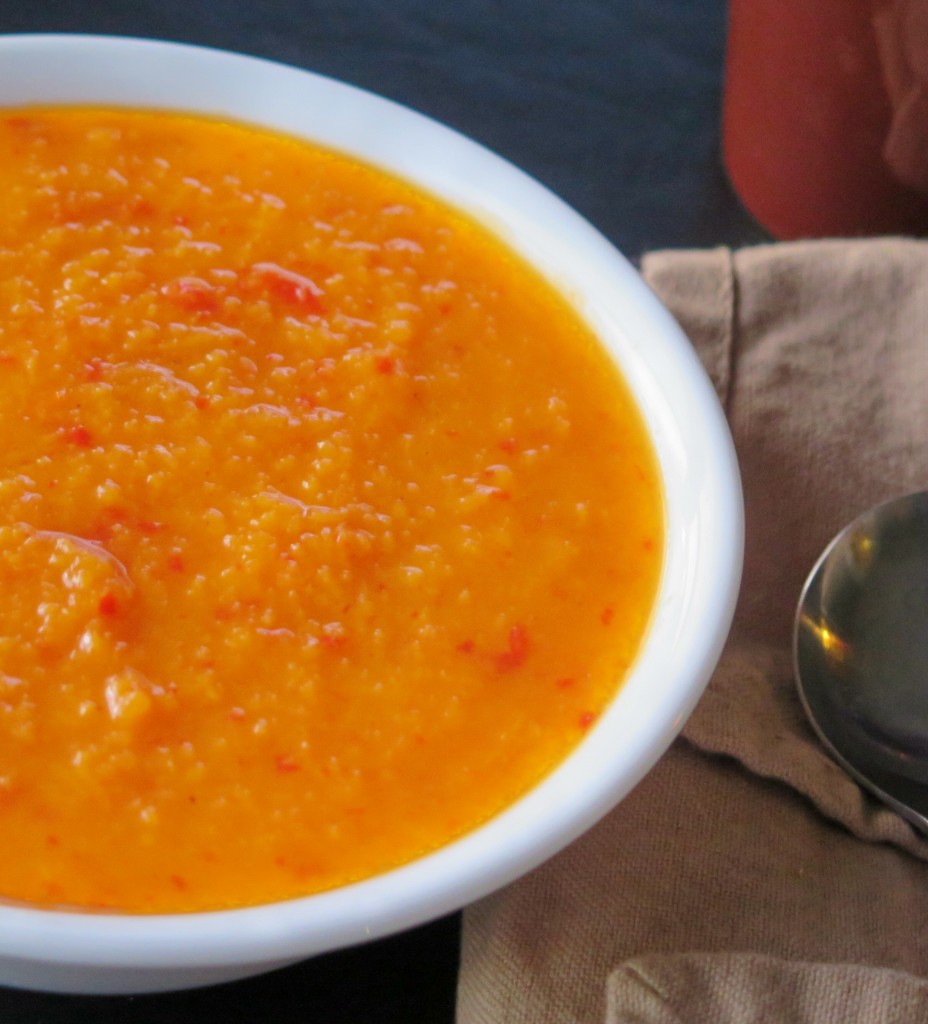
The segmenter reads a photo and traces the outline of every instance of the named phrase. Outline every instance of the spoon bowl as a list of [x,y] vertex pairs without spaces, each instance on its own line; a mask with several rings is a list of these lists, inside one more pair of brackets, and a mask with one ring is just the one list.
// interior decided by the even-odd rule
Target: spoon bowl
[[928,832],[928,491],[889,501],[864,513],[842,530],[826,548],[810,574],[800,597],[794,628],[794,667],[800,697],[812,725],[835,759],[866,788],[923,831]]

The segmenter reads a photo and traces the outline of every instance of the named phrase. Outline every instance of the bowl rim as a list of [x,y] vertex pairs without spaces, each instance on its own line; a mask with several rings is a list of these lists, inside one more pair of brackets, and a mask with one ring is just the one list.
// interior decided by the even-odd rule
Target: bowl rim
[[[744,524],[739,470],[732,439],[717,396],[689,341],[632,266],[596,229],[543,185],[490,150],[420,113],[364,90],[297,67],[223,50],[133,37],[61,34],[0,35],[0,108],[49,103],[155,108],[223,117],[315,140],[411,181],[482,222],[532,262],[586,317],[622,370],[651,429],[664,479],[668,541],[657,609],[641,653],[612,705],[575,751],[528,794],[487,823],[437,851],[379,876],[316,895],[253,907],[181,914],[141,915],[64,910],[0,903],[0,958],[118,967],[177,968],[275,962],[302,957],[397,932],[458,909],[536,867],[593,825],[636,785],[668,747],[702,694],[728,635],[740,583]],[[615,743],[625,743],[617,762]]]

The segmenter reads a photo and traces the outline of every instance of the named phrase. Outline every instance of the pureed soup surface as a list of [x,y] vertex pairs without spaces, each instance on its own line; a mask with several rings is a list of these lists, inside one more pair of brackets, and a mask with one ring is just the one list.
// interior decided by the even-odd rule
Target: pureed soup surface
[[413,188],[367,166],[286,138],[193,117],[78,109],[0,112],[0,896],[25,901],[160,913],[240,906],[307,894],[372,875],[432,850],[491,818],[562,760],[610,701],[647,628],[662,561],[663,504],[657,463],[638,411],[601,346],[560,297],[483,229]]

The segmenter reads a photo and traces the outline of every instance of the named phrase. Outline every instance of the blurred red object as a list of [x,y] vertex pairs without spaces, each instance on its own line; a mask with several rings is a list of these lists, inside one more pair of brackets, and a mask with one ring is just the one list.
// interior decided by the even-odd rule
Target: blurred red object
[[928,0],[730,0],[723,120],[724,159],[731,182],[750,214],[776,238],[928,233]]

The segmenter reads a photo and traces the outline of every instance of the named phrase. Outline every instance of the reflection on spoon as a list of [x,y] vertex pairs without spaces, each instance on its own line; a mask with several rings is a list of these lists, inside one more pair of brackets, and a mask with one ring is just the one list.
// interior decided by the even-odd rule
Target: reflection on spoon
[[921,830],[928,832],[928,493],[917,493],[882,505],[863,514],[843,530],[826,549],[807,580],[800,599],[794,627],[794,667],[800,696],[813,727],[837,761],[858,781]]

